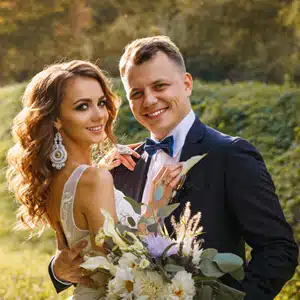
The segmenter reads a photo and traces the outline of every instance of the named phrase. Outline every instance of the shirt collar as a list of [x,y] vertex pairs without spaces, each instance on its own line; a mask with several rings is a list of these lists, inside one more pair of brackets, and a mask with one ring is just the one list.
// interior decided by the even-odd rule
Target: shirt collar
[[[177,125],[166,137],[173,135],[174,139],[174,148],[173,157],[175,157],[183,147],[187,134],[192,126],[195,120],[195,115],[192,109],[181,122],[177,124]],[[151,132],[151,137],[154,141],[159,142],[159,140],[155,138],[155,137]]]

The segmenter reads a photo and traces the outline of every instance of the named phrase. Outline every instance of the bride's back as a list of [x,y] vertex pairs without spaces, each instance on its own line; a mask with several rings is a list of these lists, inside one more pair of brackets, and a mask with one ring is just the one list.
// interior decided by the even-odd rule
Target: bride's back
[[72,240],[72,245],[74,240],[78,240],[78,236],[82,236],[82,230],[86,234],[89,230],[92,235],[102,226],[104,220],[101,212],[101,208],[108,210],[114,217],[116,213],[114,202],[114,195],[112,178],[110,174],[107,170],[97,168],[86,165],[77,165],[77,167],[69,168],[60,171],[54,176],[51,187],[51,200],[47,206],[47,211],[53,227],[55,223],[60,223],[66,235],[71,232]]
[[[72,225],[85,232],[88,228],[86,220],[84,216],[81,211],[82,203],[82,199],[90,196],[87,194],[83,194],[84,186],[86,185],[89,175],[90,174],[83,175],[86,171],[88,174],[88,165],[79,165],[79,166],[71,168],[58,172],[53,179],[51,186],[51,201],[48,202],[47,208],[47,212],[52,224],[57,223],[69,222],[69,229]],[[63,207],[65,212],[62,216]],[[67,215],[66,210],[69,210]],[[74,224],[71,224],[72,220]]]

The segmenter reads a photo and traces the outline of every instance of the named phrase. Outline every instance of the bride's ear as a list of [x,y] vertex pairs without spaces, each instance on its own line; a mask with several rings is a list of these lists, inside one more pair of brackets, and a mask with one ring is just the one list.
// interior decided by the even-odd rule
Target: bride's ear
[[61,122],[59,118],[57,118],[54,122],[54,126],[59,132],[59,130],[62,126]]

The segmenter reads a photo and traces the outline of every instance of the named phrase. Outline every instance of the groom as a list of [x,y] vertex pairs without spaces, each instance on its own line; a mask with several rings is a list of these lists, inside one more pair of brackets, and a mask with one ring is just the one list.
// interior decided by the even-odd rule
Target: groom
[[[246,140],[225,135],[203,124],[193,113],[189,99],[192,92],[192,76],[186,72],[183,57],[174,43],[167,37],[159,36],[135,40],[127,46],[120,62],[120,73],[131,109],[136,119],[150,131],[152,140],[140,146],[137,151],[141,156],[137,161],[133,172],[122,166],[113,170],[114,182],[117,189],[137,200],[147,203],[150,183],[153,177],[162,166],[188,160],[192,156],[208,153],[206,157],[193,167],[188,174],[183,185],[173,200],[181,204],[173,213],[178,218],[187,201],[191,202],[192,213],[200,211],[202,215],[201,223],[204,228],[205,248],[217,248],[219,252],[231,252],[241,256],[245,261],[245,242],[252,247],[251,260],[245,268],[245,278],[241,283],[226,277],[221,280],[233,287],[245,291],[247,295],[245,299],[270,300],[278,294],[285,282],[291,278],[297,264],[297,246],[293,238],[292,230],[285,220],[272,180],[258,151]],[[65,249],[57,254],[49,269],[51,278],[58,292],[67,287],[56,280],[53,275],[53,270],[59,280],[68,280],[75,283],[81,280],[69,280],[78,273],[80,260],[78,255],[84,245],[77,244],[73,249]],[[171,155],[153,144],[163,140],[173,135],[174,143]]]

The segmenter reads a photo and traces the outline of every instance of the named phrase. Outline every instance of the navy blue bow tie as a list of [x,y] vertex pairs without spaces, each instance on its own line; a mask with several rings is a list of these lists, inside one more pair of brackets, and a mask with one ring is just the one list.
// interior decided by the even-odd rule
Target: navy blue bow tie
[[169,136],[162,141],[158,143],[149,138],[146,139],[146,142],[144,146],[144,150],[148,153],[150,157],[154,155],[157,151],[161,149],[162,150],[172,157],[173,157],[173,152],[174,140],[173,136]]

